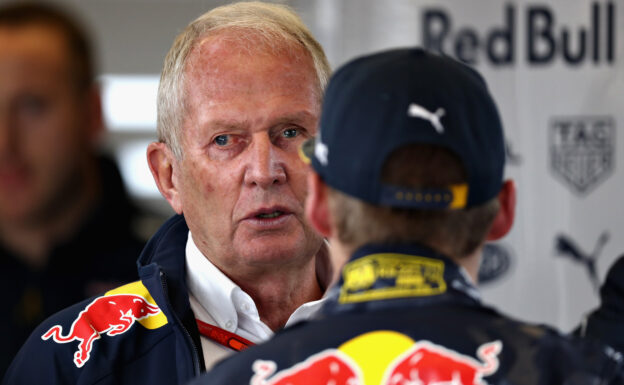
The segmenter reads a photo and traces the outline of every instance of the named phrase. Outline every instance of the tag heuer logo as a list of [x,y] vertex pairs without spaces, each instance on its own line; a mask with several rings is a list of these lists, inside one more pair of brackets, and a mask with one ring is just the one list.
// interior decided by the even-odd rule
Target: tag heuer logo
[[480,285],[493,282],[500,279],[509,272],[512,262],[512,255],[509,248],[499,243],[487,243],[484,247],[482,253],[482,259],[478,274],[478,281]]
[[555,174],[577,193],[584,194],[603,180],[612,172],[614,165],[615,126],[614,119],[608,116],[573,116],[571,117],[559,117],[551,119],[550,132],[550,146],[551,166]]

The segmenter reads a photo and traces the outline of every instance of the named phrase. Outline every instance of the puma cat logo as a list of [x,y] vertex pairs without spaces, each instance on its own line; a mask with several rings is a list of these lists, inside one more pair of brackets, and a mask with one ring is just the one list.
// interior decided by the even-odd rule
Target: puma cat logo
[[413,117],[424,119],[429,121],[434,127],[436,131],[441,134],[444,132],[444,127],[439,120],[445,115],[445,110],[442,108],[438,108],[435,112],[431,112],[421,106],[414,103],[411,103],[408,108],[408,116]]

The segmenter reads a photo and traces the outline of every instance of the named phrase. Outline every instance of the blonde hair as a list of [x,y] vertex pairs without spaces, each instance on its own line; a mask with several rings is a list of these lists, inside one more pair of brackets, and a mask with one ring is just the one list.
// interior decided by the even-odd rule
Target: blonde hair
[[176,38],[164,61],[157,97],[158,117],[157,127],[159,140],[167,144],[179,160],[183,156],[180,140],[180,134],[185,108],[185,70],[189,55],[199,38],[214,35],[225,30],[234,30],[239,34],[238,39],[243,41],[252,37],[263,41],[268,48],[280,45],[284,46],[293,45],[303,48],[311,57],[318,81],[319,98],[321,98],[330,75],[330,67],[322,48],[295,12],[288,7],[283,5],[258,2],[241,2],[215,8],[193,21]]

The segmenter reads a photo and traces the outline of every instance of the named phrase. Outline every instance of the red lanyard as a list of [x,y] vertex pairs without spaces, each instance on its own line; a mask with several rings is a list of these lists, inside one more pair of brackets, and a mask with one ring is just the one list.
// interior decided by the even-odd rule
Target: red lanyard
[[200,334],[222,345],[237,351],[242,350],[254,345],[254,343],[236,334],[196,319],[197,324]]

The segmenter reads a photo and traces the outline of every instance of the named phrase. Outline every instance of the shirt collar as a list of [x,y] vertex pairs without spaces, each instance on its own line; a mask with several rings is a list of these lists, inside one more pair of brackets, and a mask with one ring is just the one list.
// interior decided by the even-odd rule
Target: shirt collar
[[[216,325],[226,330],[234,332],[240,327],[239,314],[252,314],[245,321],[245,329],[251,329],[252,334],[257,335],[261,340],[270,337],[272,333],[268,327],[259,319],[258,311],[252,298],[215,266],[197,247],[189,230],[186,248],[186,259],[187,281],[189,290],[208,314],[215,321]],[[322,306],[326,299],[326,295],[321,299],[305,303],[295,310],[287,322],[285,326],[290,326],[300,321],[311,318]],[[326,289],[331,274],[330,269],[331,264],[328,258],[327,246],[325,243],[317,261],[317,272],[322,288]],[[250,325],[248,322],[262,324],[264,328],[259,325]]]
[[239,287],[224,274],[207,258],[202,253],[197,247],[189,230],[186,248],[186,258],[187,282],[189,290],[206,311],[212,317],[219,327],[228,330],[232,330],[238,322],[237,312],[233,301],[234,293]]

